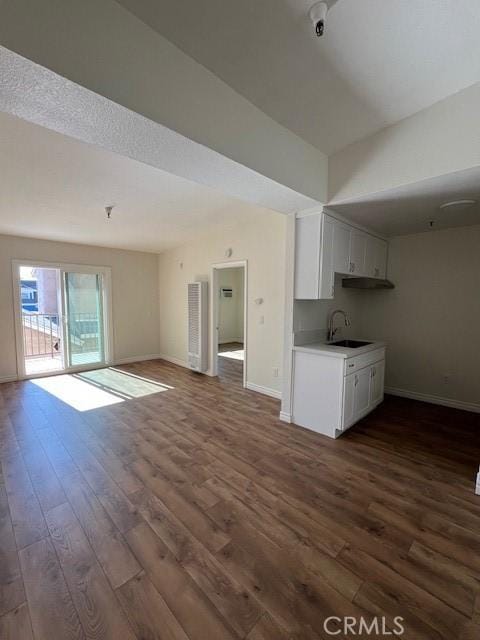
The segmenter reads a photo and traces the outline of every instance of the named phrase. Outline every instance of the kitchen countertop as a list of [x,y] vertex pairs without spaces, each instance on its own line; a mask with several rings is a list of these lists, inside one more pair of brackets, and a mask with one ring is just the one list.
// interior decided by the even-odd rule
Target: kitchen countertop
[[[346,359],[352,357],[364,354],[377,349],[386,348],[386,343],[384,342],[374,341],[369,344],[361,347],[356,348],[340,347],[331,345],[325,342],[317,342],[294,346],[292,350],[296,351]],[[366,339],[352,338],[348,338],[352,340],[367,341]]]

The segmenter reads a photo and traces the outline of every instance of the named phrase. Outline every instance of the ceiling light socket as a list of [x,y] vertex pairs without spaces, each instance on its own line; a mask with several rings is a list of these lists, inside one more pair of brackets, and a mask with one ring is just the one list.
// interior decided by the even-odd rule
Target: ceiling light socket
[[311,8],[309,12],[309,16],[314,26],[316,34],[319,38],[323,35],[325,26],[325,22],[327,14],[329,8],[327,3],[322,1],[314,4]]
[[309,13],[309,17],[314,26],[315,32],[318,38],[319,37],[323,36],[325,28],[325,24],[327,16],[329,9],[339,0],[323,0],[325,1],[316,2],[310,9]]

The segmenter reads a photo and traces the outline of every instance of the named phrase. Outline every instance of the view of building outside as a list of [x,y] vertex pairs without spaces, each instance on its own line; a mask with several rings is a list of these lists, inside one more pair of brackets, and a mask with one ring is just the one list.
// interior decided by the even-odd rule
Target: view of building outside
[[38,302],[38,313],[52,315],[58,315],[57,278],[57,272],[53,269],[38,268],[34,270],[37,280]]
[[22,308],[26,312],[50,315],[58,315],[57,281],[57,273],[55,269],[41,268],[21,267],[20,274],[21,286]]
[[57,286],[57,270],[44,268],[20,267],[20,276],[24,351],[27,373],[36,373],[36,364],[41,364],[40,359],[48,359],[48,366],[42,365],[40,369],[54,370],[60,366],[61,339],[59,325]]

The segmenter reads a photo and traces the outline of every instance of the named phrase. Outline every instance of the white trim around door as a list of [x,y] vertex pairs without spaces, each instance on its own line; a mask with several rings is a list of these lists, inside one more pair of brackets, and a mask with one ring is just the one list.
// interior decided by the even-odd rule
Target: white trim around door
[[[17,364],[17,379],[34,378],[105,367],[114,363],[112,300],[111,268],[106,266],[99,266],[39,261],[28,259],[12,259],[13,299]],[[59,274],[58,290],[60,299],[61,316],[64,316],[65,304],[64,277],[65,273],[97,274],[101,276],[102,285],[101,289],[103,317],[103,362],[85,365],[69,366],[63,355],[63,369],[55,371],[27,375],[25,368],[25,363],[20,282],[20,270],[21,266],[25,267],[53,269],[57,270]],[[64,317],[62,317],[63,339],[63,345],[66,345],[65,334],[65,324]]]
[[247,388],[247,370],[248,348],[248,263],[247,260],[214,263],[211,268],[211,284],[210,307],[210,373],[213,377],[218,375],[218,343],[219,339],[218,322],[219,299],[217,294],[218,290],[218,271],[231,268],[243,268],[244,272],[244,350],[243,373],[243,387]]

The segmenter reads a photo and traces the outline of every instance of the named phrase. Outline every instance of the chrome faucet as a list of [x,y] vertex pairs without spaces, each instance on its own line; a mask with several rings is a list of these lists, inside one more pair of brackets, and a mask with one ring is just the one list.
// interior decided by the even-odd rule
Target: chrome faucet
[[344,318],[345,326],[349,327],[351,324],[350,320],[346,312],[340,309],[335,309],[337,310],[332,311],[329,317],[328,325],[327,342],[331,342],[339,328],[334,328],[334,319],[337,314],[342,314]]

